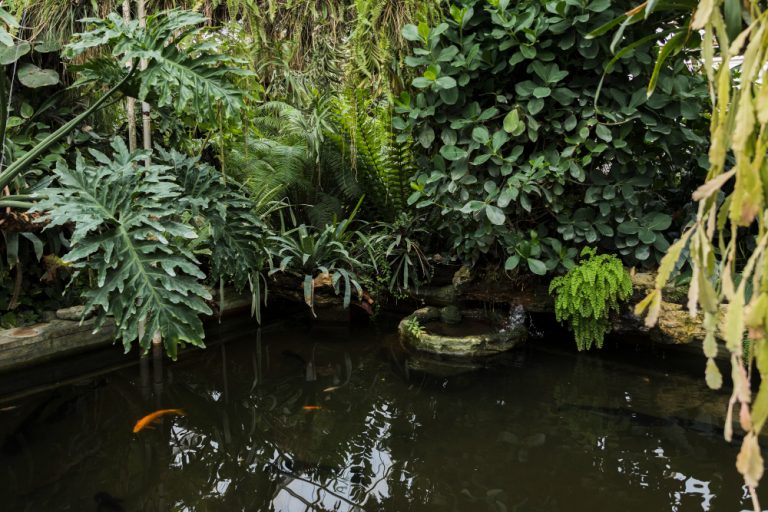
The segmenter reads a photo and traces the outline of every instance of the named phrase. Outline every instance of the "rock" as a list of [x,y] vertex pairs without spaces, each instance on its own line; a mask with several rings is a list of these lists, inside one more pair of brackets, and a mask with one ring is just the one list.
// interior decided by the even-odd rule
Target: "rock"
[[41,321],[44,322],[49,322],[57,318],[56,313],[55,311],[43,311],[41,314]]
[[83,315],[85,311],[85,306],[80,305],[78,306],[73,306],[68,308],[64,308],[57,310],[55,314],[57,318],[61,320],[80,321],[85,318],[90,318],[94,313],[93,311],[89,312],[85,317]]
[[406,359],[407,371],[426,374],[435,377],[452,377],[475,371],[482,368],[482,365],[470,361],[448,360],[443,360],[429,356],[415,355]]
[[471,267],[463,265],[459,270],[455,272],[452,279],[452,283],[453,287],[457,289],[468,283],[472,281],[473,277]]
[[[403,344],[420,352],[448,358],[477,359],[499,354],[512,349],[525,341],[528,333],[524,325],[510,325],[501,315],[483,310],[462,310],[461,314],[464,320],[474,320],[488,323],[488,332],[478,334],[456,335],[440,334],[430,330],[429,323],[440,322],[441,310],[434,307],[425,307],[402,319],[398,328]],[[461,327],[462,323],[454,324]]]
[[410,294],[412,298],[430,306],[447,306],[456,303],[459,295],[456,289],[453,285],[446,285],[448,286],[434,287],[421,287],[417,290],[412,290]]
[[[680,345],[703,341],[705,333],[701,317],[691,319],[686,307],[673,301],[684,300],[685,290],[679,288],[667,287],[664,292],[660,316],[656,326],[649,328],[644,325],[644,318],[634,315],[634,308],[655,286],[656,273],[647,272],[631,273],[634,291],[632,299],[623,306],[621,314],[616,316],[612,321],[613,333],[638,333],[658,343]],[[452,286],[431,288],[423,287],[412,297],[432,306],[444,306],[469,302],[481,302],[489,304],[507,303],[521,305],[527,313],[554,313],[554,303],[552,297],[548,294],[546,282],[533,278],[529,281],[519,282],[500,280],[482,279],[464,283],[460,290]],[[454,276],[466,276],[468,271],[461,269]]]
[[443,307],[440,311],[440,317],[441,321],[447,324],[457,324],[461,322],[462,316],[461,312],[457,306],[453,305]]

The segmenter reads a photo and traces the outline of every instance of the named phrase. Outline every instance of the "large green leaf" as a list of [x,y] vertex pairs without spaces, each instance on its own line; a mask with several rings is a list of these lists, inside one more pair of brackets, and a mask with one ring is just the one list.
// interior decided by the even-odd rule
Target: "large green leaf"
[[[45,190],[35,210],[45,212],[49,227],[72,225],[71,250],[65,257],[76,270],[75,277],[86,270],[94,272],[95,288],[84,293],[88,310],[96,309],[102,322],[108,315],[113,315],[126,352],[137,339],[144,351],[149,348],[153,335],[160,332],[167,351],[174,358],[179,342],[203,346],[203,327],[198,315],[212,313],[206,302],[211,296],[201,282],[204,277],[195,259],[180,242],[197,237],[192,228],[178,221],[177,216],[181,189],[167,172],[167,167],[155,165],[145,168],[137,163],[146,156],[142,153],[130,154],[122,140],[114,139],[112,157],[92,150],[95,163],[78,154],[75,170],[60,162],[56,170],[59,185]],[[139,323],[145,321],[145,330],[140,336]]]
[[31,88],[37,88],[49,86],[59,83],[59,76],[56,71],[49,69],[42,69],[30,63],[26,63],[19,68],[18,73],[18,80],[25,86]]
[[216,38],[204,28],[206,17],[192,11],[170,10],[146,17],[146,27],[141,27],[136,20],[127,22],[120,16],[112,14],[105,19],[88,19],[92,30],[78,35],[66,50],[70,56],[78,55],[88,50],[103,46],[110,47],[116,62],[99,61],[99,67],[83,68],[83,81],[99,80],[112,82],[122,69],[145,63],[146,68],[135,75],[134,83],[129,84],[140,101],[148,100],[159,107],[170,107],[178,114],[192,119],[199,124],[217,125],[222,118],[238,121],[243,102],[243,92],[231,81],[234,77],[252,74],[238,66],[241,62],[221,50]]

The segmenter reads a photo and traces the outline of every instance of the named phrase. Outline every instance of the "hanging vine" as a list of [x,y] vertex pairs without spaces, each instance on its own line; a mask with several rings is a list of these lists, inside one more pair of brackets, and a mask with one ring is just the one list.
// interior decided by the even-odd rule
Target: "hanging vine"
[[[701,0],[691,20],[691,30],[702,33],[701,64],[708,79],[712,106],[709,169],[706,180],[692,195],[699,208],[695,222],[668,251],[660,266],[655,288],[637,308],[638,313],[647,312],[646,324],[654,325],[661,309],[662,290],[687,246],[693,268],[688,304],[692,317],[701,310],[707,333],[704,343],[707,384],[713,389],[721,388],[723,380],[715,361],[720,338],[730,354],[733,389],[727,408],[725,438],[731,441],[734,410],[738,411],[738,423],[746,433],[735,464],[751,493],[755,511],[760,510],[755,490],[763,474],[764,464],[758,440],[768,417],[768,232],[768,211],[766,207],[768,192],[768,88],[763,85],[768,78],[768,12],[764,3],[733,0]],[[759,372],[761,383],[755,394],[751,386],[753,367]],[[745,336],[749,341],[745,352]]]

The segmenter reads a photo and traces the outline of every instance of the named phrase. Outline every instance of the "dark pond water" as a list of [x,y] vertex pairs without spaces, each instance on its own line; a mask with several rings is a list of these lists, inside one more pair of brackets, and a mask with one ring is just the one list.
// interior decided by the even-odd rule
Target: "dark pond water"
[[[541,338],[477,375],[435,379],[407,370],[405,356],[393,347],[392,338],[369,329],[322,328],[282,323],[261,330],[247,329],[236,341],[185,354],[156,378],[134,365],[19,399],[0,399],[0,511],[398,511],[739,511],[750,506],[734,464],[737,449],[721,438],[722,408],[728,396],[708,391],[698,375],[671,371],[669,361],[629,351],[577,355],[569,346]],[[186,416],[168,416],[154,428],[132,433],[136,420],[160,408],[184,408]]]

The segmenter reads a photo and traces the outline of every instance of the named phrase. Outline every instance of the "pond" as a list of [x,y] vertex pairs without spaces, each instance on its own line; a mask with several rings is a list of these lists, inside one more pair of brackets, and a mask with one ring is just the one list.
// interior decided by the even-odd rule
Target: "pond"
[[[309,327],[297,322],[281,322],[261,329],[244,328],[235,340],[182,354],[177,363],[166,365],[161,375],[137,364],[97,374],[18,399],[0,398],[0,493],[3,511],[324,511],[683,511],[748,509],[751,505],[734,464],[737,447],[722,440],[723,407],[728,395],[707,390],[699,372],[681,371],[672,360],[630,349],[579,354],[562,340],[536,339],[479,373],[437,379],[412,371],[392,334],[394,328]],[[154,425],[133,433],[135,422],[156,409],[183,408],[184,416],[168,415]]]

